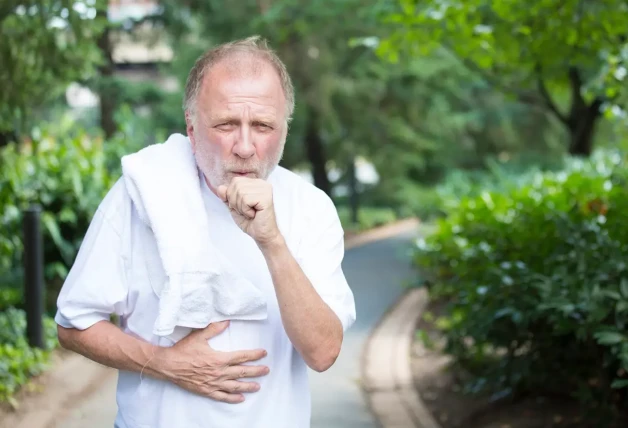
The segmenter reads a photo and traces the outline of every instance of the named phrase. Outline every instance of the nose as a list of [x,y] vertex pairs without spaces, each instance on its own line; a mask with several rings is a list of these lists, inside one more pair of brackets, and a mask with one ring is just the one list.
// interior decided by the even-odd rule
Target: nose
[[255,153],[255,148],[252,137],[250,128],[246,126],[243,126],[237,138],[237,140],[233,148],[233,153],[239,157],[245,159],[252,157]]

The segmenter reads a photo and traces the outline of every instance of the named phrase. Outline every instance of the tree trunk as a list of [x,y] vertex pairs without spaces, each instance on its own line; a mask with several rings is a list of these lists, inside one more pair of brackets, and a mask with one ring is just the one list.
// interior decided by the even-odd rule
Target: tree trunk
[[568,127],[570,135],[569,153],[574,156],[589,157],[592,152],[596,125],[598,120],[601,116],[600,110],[601,104],[601,100],[595,100],[592,104],[584,108],[573,114],[570,118],[570,122]]
[[17,135],[14,131],[7,131],[3,132],[0,132],[0,147],[3,147],[9,144],[14,142],[17,143],[18,136]]
[[314,185],[325,192],[326,194],[331,196],[331,184],[327,175],[326,166],[327,161],[322,140],[319,133],[317,117],[316,113],[310,112],[310,115],[307,121],[305,137],[306,153],[308,159],[311,165]]
[[596,124],[601,115],[600,109],[605,100],[600,97],[595,98],[589,105],[582,95],[582,89],[584,84],[579,69],[573,66],[568,68],[568,74],[571,90],[571,105],[567,116],[559,110],[557,105],[552,98],[543,80],[540,66],[537,66],[538,80],[538,87],[546,108],[550,111],[565,125],[569,132],[569,154],[581,157],[589,157],[593,150],[593,146]]
[[[112,86],[114,73],[114,65],[112,57],[112,49],[109,28],[106,28],[103,32],[98,41],[98,46],[103,56],[104,64],[99,68],[100,73],[98,85],[98,89],[100,104],[100,126],[104,133],[106,139],[110,138],[117,132],[117,125],[114,119],[116,104],[116,97],[117,93]],[[99,10],[98,13],[106,17],[107,10]]]

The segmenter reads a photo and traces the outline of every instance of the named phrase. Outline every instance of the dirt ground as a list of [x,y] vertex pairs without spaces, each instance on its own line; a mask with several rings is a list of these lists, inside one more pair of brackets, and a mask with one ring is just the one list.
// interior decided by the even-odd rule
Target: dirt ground
[[53,351],[49,368],[42,375],[32,378],[28,384],[21,388],[15,396],[18,406],[14,407],[6,403],[0,403],[0,428],[33,428],[46,427],[61,414],[72,407],[87,393],[93,388],[99,385],[101,379],[108,375],[110,370],[96,363],[88,362],[80,356],[60,348]]
[[[442,338],[432,324],[422,320],[416,327],[430,336],[434,346],[427,350],[418,334],[415,338],[413,347],[412,366],[415,385],[425,404],[444,428],[589,428],[582,424],[578,415],[578,405],[573,402],[561,402],[555,399],[532,398],[516,403],[493,403],[486,397],[471,397],[461,392],[462,377],[449,368],[451,359],[437,350],[443,346]],[[437,316],[442,313],[442,305],[431,304],[426,311]]]

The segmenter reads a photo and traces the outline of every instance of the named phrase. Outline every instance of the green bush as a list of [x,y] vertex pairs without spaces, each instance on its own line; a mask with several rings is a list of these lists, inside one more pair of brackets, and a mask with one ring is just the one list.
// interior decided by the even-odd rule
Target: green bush
[[0,402],[7,402],[15,403],[12,397],[17,390],[28,382],[30,378],[43,372],[47,366],[51,350],[57,347],[56,325],[51,317],[44,318],[45,349],[31,348],[25,338],[26,326],[26,319],[24,311],[12,308],[0,313]]
[[[3,232],[0,236],[0,402],[13,400],[12,396],[31,376],[39,374],[46,367],[50,351],[56,347],[56,326],[51,316],[55,311],[58,292],[73,262],[93,215],[102,199],[120,175],[120,156],[146,144],[145,140],[136,138],[135,131],[127,127],[115,138],[107,141],[86,131],[73,120],[69,119],[34,130],[32,138],[0,148],[0,227]],[[23,243],[22,218],[24,210],[34,203],[42,208],[42,231],[43,235],[47,308],[48,314],[44,318],[47,347],[43,350],[29,347],[25,335],[26,321],[22,306],[23,273],[22,262]]]
[[474,376],[468,390],[498,392],[502,394],[550,393],[575,395],[599,416],[604,408],[605,416],[617,422],[621,406],[626,404],[628,380],[628,248],[628,174],[623,167],[626,160],[616,153],[598,153],[590,161],[570,160],[562,171],[529,174],[520,179],[504,180],[493,190],[480,191],[450,202],[447,217],[439,221],[435,232],[417,243],[415,260],[430,282],[434,297],[448,299],[449,305],[445,325],[446,349],[458,363]]
[[22,213],[31,203],[42,206],[42,223],[44,245],[45,273],[48,295],[47,309],[53,312],[57,292],[75,257],[85,232],[100,201],[119,176],[119,158],[121,150],[128,149],[120,140],[105,141],[75,127],[73,121],[67,121],[35,131],[33,137],[18,145],[13,144],[0,149],[0,226],[4,232],[0,235],[0,310],[10,306],[18,306],[21,301],[22,275]]

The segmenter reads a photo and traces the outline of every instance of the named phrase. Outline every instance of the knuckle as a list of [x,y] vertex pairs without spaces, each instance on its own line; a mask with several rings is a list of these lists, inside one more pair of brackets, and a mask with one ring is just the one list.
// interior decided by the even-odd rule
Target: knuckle
[[211,360],[210,365],[215,369],[222,367],[228,364],[228,359],[226,356],[217,353],[216,355],[215,353]]
[[211,380],[213,380],[218,379],[221,375],[221,371],[216,368],[210,368],[207,373],[207,375],[211,382]]

